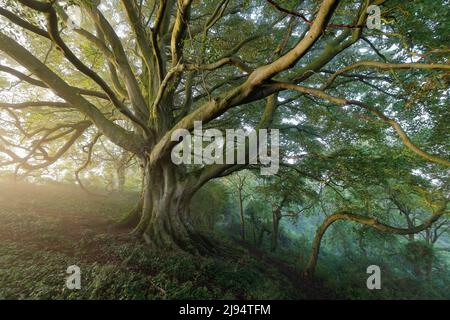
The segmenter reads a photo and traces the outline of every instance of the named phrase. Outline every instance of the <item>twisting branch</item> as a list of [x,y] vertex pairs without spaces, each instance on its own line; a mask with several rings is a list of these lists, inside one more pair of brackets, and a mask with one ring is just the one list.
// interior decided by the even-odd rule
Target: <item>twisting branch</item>
[[150,45],[150,38],[140,18],[140,10],[136,5],[135,1],[131,0],[121,0],[122,4],[127,14],[131,26],[133,30],[142,55],[143,60],[149,72],[152,70],[152,49]]
[[55,139],[47,139],[48,133],[40,140],[36,142],[34,147],[27,157],[24,158],[19,161],[19,167],[24,169],[28,171],[38,170],[49,166],[54,163],[63,156],[76,141],[85,131],[88,127],[93,124],[89,121],[85,121],[73,126],[73,133],[72,135],[54,155],[50,156],[44,156],[45,162],[38,164],[30,164],[27,162],[33,155],[36,150],[44,143]]
[[309,25],[312,25],[312,22],[305,17],[304,15],[294,11],[290,10],[287,9],[281,6],[274,1],[272,0],[267,0],[267,2],[279,11],[280,11],[289,15],[295,16],[300,18],[306,23]]
[[323,32],[332,16],[339,2],[338,0],[324,0],[321,5],[310,29],[304,37],[298,42],[296,46],[284,55],[273,62],[257,69],[251,75],[248,80],[254,86],[258,85],[287,69],[291,68],[299,59],[303,57],[314,44],[323,34]]
[[362,215],[353,213],[346,211],[339,211],[327,217],[325,220],[317,230],[312,246],[311,252],[305,272],[305,276],[312,279],[316,267],[318,255],[319,254],[321,241],[328,228],[335,222],[341,220],[345,220],[357,222],[361,224],[369,226],[379,231],[392,234],[405,235],[418,233],[428,228],[442,216],[448,212],[444,205],[440,210],[435,213],[426,221],[420,225],[412,228],[406,228],[406,229],[390,226],[378,221],[376,218],[369,217]]
[[[44,82],[33,78],[21,72],[7,66],[0,65],[0,72],[4,72],[12,75],[16,77],[22,81],[24,81],[32,85],[43,88],[50,89],[48,85]],[[72,86],[71,89],[83,95],[90,96],[107,100],[109,100],[108,96],[105,93],[93,90],[85,89]]]
[[321,35],[324,28],[328,22],[336,8],[339,1],[335,0],[324,0],[317,14],[311,29],[305,37],[290,51],[275,61],[267,65],[261,67],[252,72],[245,83],[223,94],[222,96],[212,99],[182,119],[177,123],[168,131],[164,135],[154,147],[150,155],[150,166],[155,165],[157,161],[164,157],[171,149],[175,144],[170,138],[173,131],[182,128],[189,130],[193,128],[194,121],[201,121],[208,122],[212,119],[222,114],[232,107],[260,99],[269,95],[277,91],[261,90],[261,86],[264,81],[293,66],[300,58],[304,56]]
[[124,78],[124,83],[127,88],[128,94],[137,114],[140,115],[139,120],[140,124],[145,128],[144,130],[150,137],[154,134],[147,126],[143,119],[148,119],[149,115],[146,102],[143,96],[135,76],[131,68],[126,54],[120,39],[110,24],[100,11],[96,8],[92,8],[85,4],[84,5],[98,29],[102,32],[102,35],[106,38],[110,45],[118,68],[119,68],[121,74]]
[[117,97],[113,91],[103,79],[96,73],[88,67],[80,60],[77,57],[69,48],[62,39],[59,33],[58,26],[58,17],[56,11],[53,7],[53,3],[44,3],[33,0],[17,0],[22,4],[40,12],[46,13],[47,19],[48,32],[52,41],[57,45],[69,62],[70,62],[81,72],[90,78],[103,89],[115,107],[124,115],[142,128],[147,134],[151,135],[151,132],[144,122],[133,114]]
[[142,139],[138,136],[124,129],[105,117],[94,105],[84,98],[75,90],[70,86],[60,77],[22,46],[14,40],[0,32],[0,41],[2,44],[0,51],[5,53],[24,67],[34,74],[50,88],[60,97],[91,119],[94,124],[112,141],[118,145],[128,150],[134,150],[134,152],[139,153],[141,148]]
[[167,13],[166,12],[168,5],[168,1],[164,0],[160,0],[158,9],[154,24],[154,25],[151,29],[151,40],[152,50],[156,63],[157,72],[159,83],[162,82],[165,75],[162,54],[159,45],[160,31],[162,28],[164,17]]
[[171,40],[172,66],[173,68],[180,62],[184,46],[183,44],[183,40],[186,34],[186,28],[187,28],[190,16],[190,8],[193,0],[177,0],[177,14],[172,33]]
[[370,68],[374,68],[382,70],[401,69],[413,69],[436,70],[443,70],[450,71],[450,65],[442,64],[433,64],[411,63],[386,63],[374,61],[361,61],[354,64],[348,66],[335,72],[329,79],[326,84],[321,88],[323,89],[329,87],[334,81],[338,76],[345,74],[350,71],[357,68],[363,67]]
[[205,23],[202,35],[201,46],[200,56],[199,59],[200,63],[204,63],[205,58],[206,46],[206,42],[208,35],[209,30],[223,17],[226,7],[228,6],[229,0],[221,0],[216,7],[214,11],[210,17]]
[[405,146],[410,150],[426,160],[449,167],[450,167],[450,161],[435,155],[430,154],[421,149],[412,142],[399,123],[395,120],[386,116],[384,113],[362,102],[354,100],[349,100],[342,98],[333,96],[326,93],[322,90],[310,88],[282,82],[276,82],[267,86],[276,87],[274,88],[293,90],[312,95],[342,106],[349,105],[356,105],[365,109],[393,128],[396,132]]
[[90,191],[85,187],[80,178],[80,173],[88,167],[92,159],[93,150],[95,145],[99,139],[102,135],[101,133],[97,133],[87,147],[87,158],[83,165],[76,170],[75,173],[75,177],[78,184],[82,190],[91,195],[100,196],[104,196]]
[[[317,72],[335,57],[358,41],[362,35],[363,30],[358,28],[359,29],[344,29],[341,35],[338,36],[327,44],[320,54],[308,64],[298,70],[294,76],[290,78],[290,82],[299,83],[307,79]],[[355,20],[356,25],[365,24],[367,19],[367,8],[370,2],[366,0],[361,5]]]

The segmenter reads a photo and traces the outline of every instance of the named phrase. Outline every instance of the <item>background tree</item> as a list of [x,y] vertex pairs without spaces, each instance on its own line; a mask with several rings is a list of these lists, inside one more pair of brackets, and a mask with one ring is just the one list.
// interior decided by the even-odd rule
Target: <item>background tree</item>
[[238,172],[228,178],[228,184],[238,201],[239,213],[240,232],[240,236],[241,240],[246,240],[246,219],[245,210],[246,202],[251,195],[251,191],[249,190],[250,186],[250,181],[251,177],[249,173],[243,172]]

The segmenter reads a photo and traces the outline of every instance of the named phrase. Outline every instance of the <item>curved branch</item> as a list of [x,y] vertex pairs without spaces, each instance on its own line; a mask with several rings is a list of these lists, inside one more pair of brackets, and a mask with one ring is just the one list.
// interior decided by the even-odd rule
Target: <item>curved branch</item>
[[[85,3],[85,7],[96,25],[111,46],[113,54],[114,54],[117,66],[121,74],[124,78],[124,82],[133,106],[138,114],[142,115],[143,119],[147,119],[149,114],[146,103],[134,74],[131,68],[126,54],[120,39],[108,21],[97,8],[89,8]],[[147,128],[143,130],[150,135],[153,133]],[[141,122],[145,128],[146,126],[145,122],[141,121]]]
[[75,177],[77,182],[82,190],[91,195],[100,196],[104,196],[99,194],[93,193],[86,188],[82,182],[79,176],[80,173],[88,167],[91,161],[92,157],[93,149],[95,145],[99,139],[102,135],[103,134],[99,133],[97,134],[96,134],[91,142],[88,146],[88,155],[86,160],[82,166],[78,168],[75,172]]
[[164,65],[161,51],[159,45],[158,39],[160,38],[160,31],[164,28],[162,28],[166,15],[167,17],[168,6],[170,9],[171,3],[167,3],[173,1],[160,0],[157,14],[155,20],[153,28],[151,28],[151,35],[150,42],[152,46],[152,51],[156,61],[157,73],[158,79],[161,84],[165,75],[164,69]]
[[60,36],[58,28],[58,18],[57,13],[52,3],[43,3],[39,1],[31,0],[17,0],[21,3],[26,6],[41,12],[46,13],[49,36],[55,44],[60,48],[67,60],[81,72],[90,78],[101,87],[104,92],[106,93],[113,104],[123,115],[138,125],[147,133],[151,136],[151,132],[144,122],[133,114],[117,97],[114,92],[100,76],[88,67],[73,53]]
[[382,232],[401,235],[405,235],[418,233],[428,228],[434,223],[443,215],[448,212],[443,206],[441,209],[421,225],[411,228],[406,229],[390,226],[380,222],[375,218],[365,216],[344,211],[337,212],[327,217],[320,227],[317,229],[315,237],[313,241],[311,252],[305,272],[305,276],[309,278],[313,277],[320,248],[321,241],[328,228],[335,222],[341,220],[345,220],[357,222],[361,224],[369,226],[377,230]]
[[324,0],[321,5],[314,21],[310,29],[294,48],[289,51],[284,55],[270,64],[261,67],[255,70],[250,76],[248,81],[253,85],[259,85],[264,81],[291,67],[309,51],[309,50],[322,35],[337,6],[340,1],[336,0]]
[[34,74],[59,96],[90,118],[95,125],[112,141],[123,148],[136,153],[140,153],[143,140],[138,136],[126,130],[105,117],[100,110],[95,107],[94,105],[84,98],[61,78],[27,50],[14,40],[0,32],[0,43],[2,43],[1,50],[24,67]]
[[[32,85],[37,86],[43,88],[50,89],[48,85],[44,82],[27,75],[8,66],[0,65],[0,72],[4,72],[12,75],[18,78],[19,80],[24,81]],[[83,95],[95,97],[100,98],[105,100],[109,100],[108,96],[105,93],[93,90],[85,89],[72,86],[71,85],[71,89]]]
[[133,30],[136,37],[137,42],[142,55],[143,60],[149,71],[152,70],[152,49],[150,45],[150,38],[139,16],[139,10],[136,6],[135,1],[127,0],[121,0],[123,8],[124,8],[127,14],[130,25]]
[[49,35],[47,31],[38,27],[19,17],[13,13],[3,8],[0,8],[0,14],[15,24],[38,35],[48,39],[51,40]]
[[413,143],[397,121],[388,117],[380,111],[368,105],[358,101],[345,99],[329,95],[322,90],[310,88],[282,82],[277,82],[270,85],[269,86],[280,89],[286,89],[293,90],[312,95],[342,106],[347,105],[356,105],[365,109],[382,120],[384,122],[389,125],[394,129],[404,145],[410,150],[426,160],[449,167],[450,167],[450,161],[435,155],[430,154],[420,148]]
[[67,109],[74,108],[69,104],[64,102],[46,101],[35,101],[37,102],[29,101],[31,102],[13,103],[4,103],[0,102],[0,109],[5,108],[20,110],[21,109],[37,107],[44,107],[63,108],[69,108]]
[[179,5],[178,6],[177,14],[172,33],[171,40],[172,67],[174,67],[180,62],[183,50],[184,45],[183,40],[186,34],[188,23],[190,16],[190,10],[191,4],[193,0],[181,0],[183,1],[178,1]]
[[231,65],[235,66],[245,72],[249,74],[253,72],[253,69],[245,64],[242,60],[237,57],[232,56],[230,57],[226,57],[221,59],[216,62],[208,64],[189,64],[181,65],[180,67],[187,70],[191,71],[196,70],[201,70],[212,71],[217,69],[226,65]]
[[[31,157],[32,153],[24,159],[23,158],[19,166],[28,171],[36,170],[44,168],[49,166],[54,163],[62,157],[76,141],[85,131],[92,123],[89,121],[85,121],[81,123],[74,127],[74,132],[72,135],[64,144],[55,154],[51,156],[47,156],[44,163],[38,164],[33,165],[25,162]],[[41,142],[38,142],[34,149],[38,148]]]
[[361,61],[356,63],[355,63],[335,72],[326,83],[325,88],[329,86],[337,77],[350,71],[357,68],[364,67],[371,68],[375,68],[383,70],[400,69],[414,69],[437,70],[445,70],[450,71],[450,65],[440,64],[433,64],[411,63],[388,63],[373,61]]

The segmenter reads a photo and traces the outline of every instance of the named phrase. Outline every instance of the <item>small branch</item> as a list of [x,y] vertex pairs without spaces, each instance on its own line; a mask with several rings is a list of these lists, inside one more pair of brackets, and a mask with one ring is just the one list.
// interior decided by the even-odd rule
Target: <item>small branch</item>
[[362,67],[373,68],[384,70],[397,69],[414,69],[437,70],[445,70],[450,71],[450,65],[440,64],[432,64],[410,63],[397,64],[395,63],[386,63],[374,61],[361,61],[354,64],[348,66],[340,70],[336,71],[322,88],[324,89],[330,86],[334,81],[337,77],[354,69]]
[[90,191],[85,187],[80,178],[80,173],[88,167],[91,161],[92,157],[93,149],[95,145],[99,139],[102,135],[101,133],[97,133],[94,137],[90,144],[88,146],[88,155],[86,160],[82,166],[75,171],[75,177],[77,182],[82,190],[91,195],[98,196],[104,196]]

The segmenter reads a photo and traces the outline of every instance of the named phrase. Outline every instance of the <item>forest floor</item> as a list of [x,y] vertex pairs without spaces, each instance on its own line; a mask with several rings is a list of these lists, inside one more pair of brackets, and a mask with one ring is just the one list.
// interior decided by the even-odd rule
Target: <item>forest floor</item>
[[[131,208],[136,200],[136,193],[119,194],[106,198],[90,196],[74,186],[56,185],[39,186],[22,183],[0,183],[0,299],[302,299],[337,298],[316,283],[312,284],[302,279],[301,274],[297,269],[245,243],[233,242],[225,244],[235,249],[222,257],[193,257],[187,254],[160,252],[151,250],[141,242],[128,237],[126,231],[112,228],[112,222],[118,219]],[[66,289],[67,266],[76,265],[81,268],[81,290]]]

